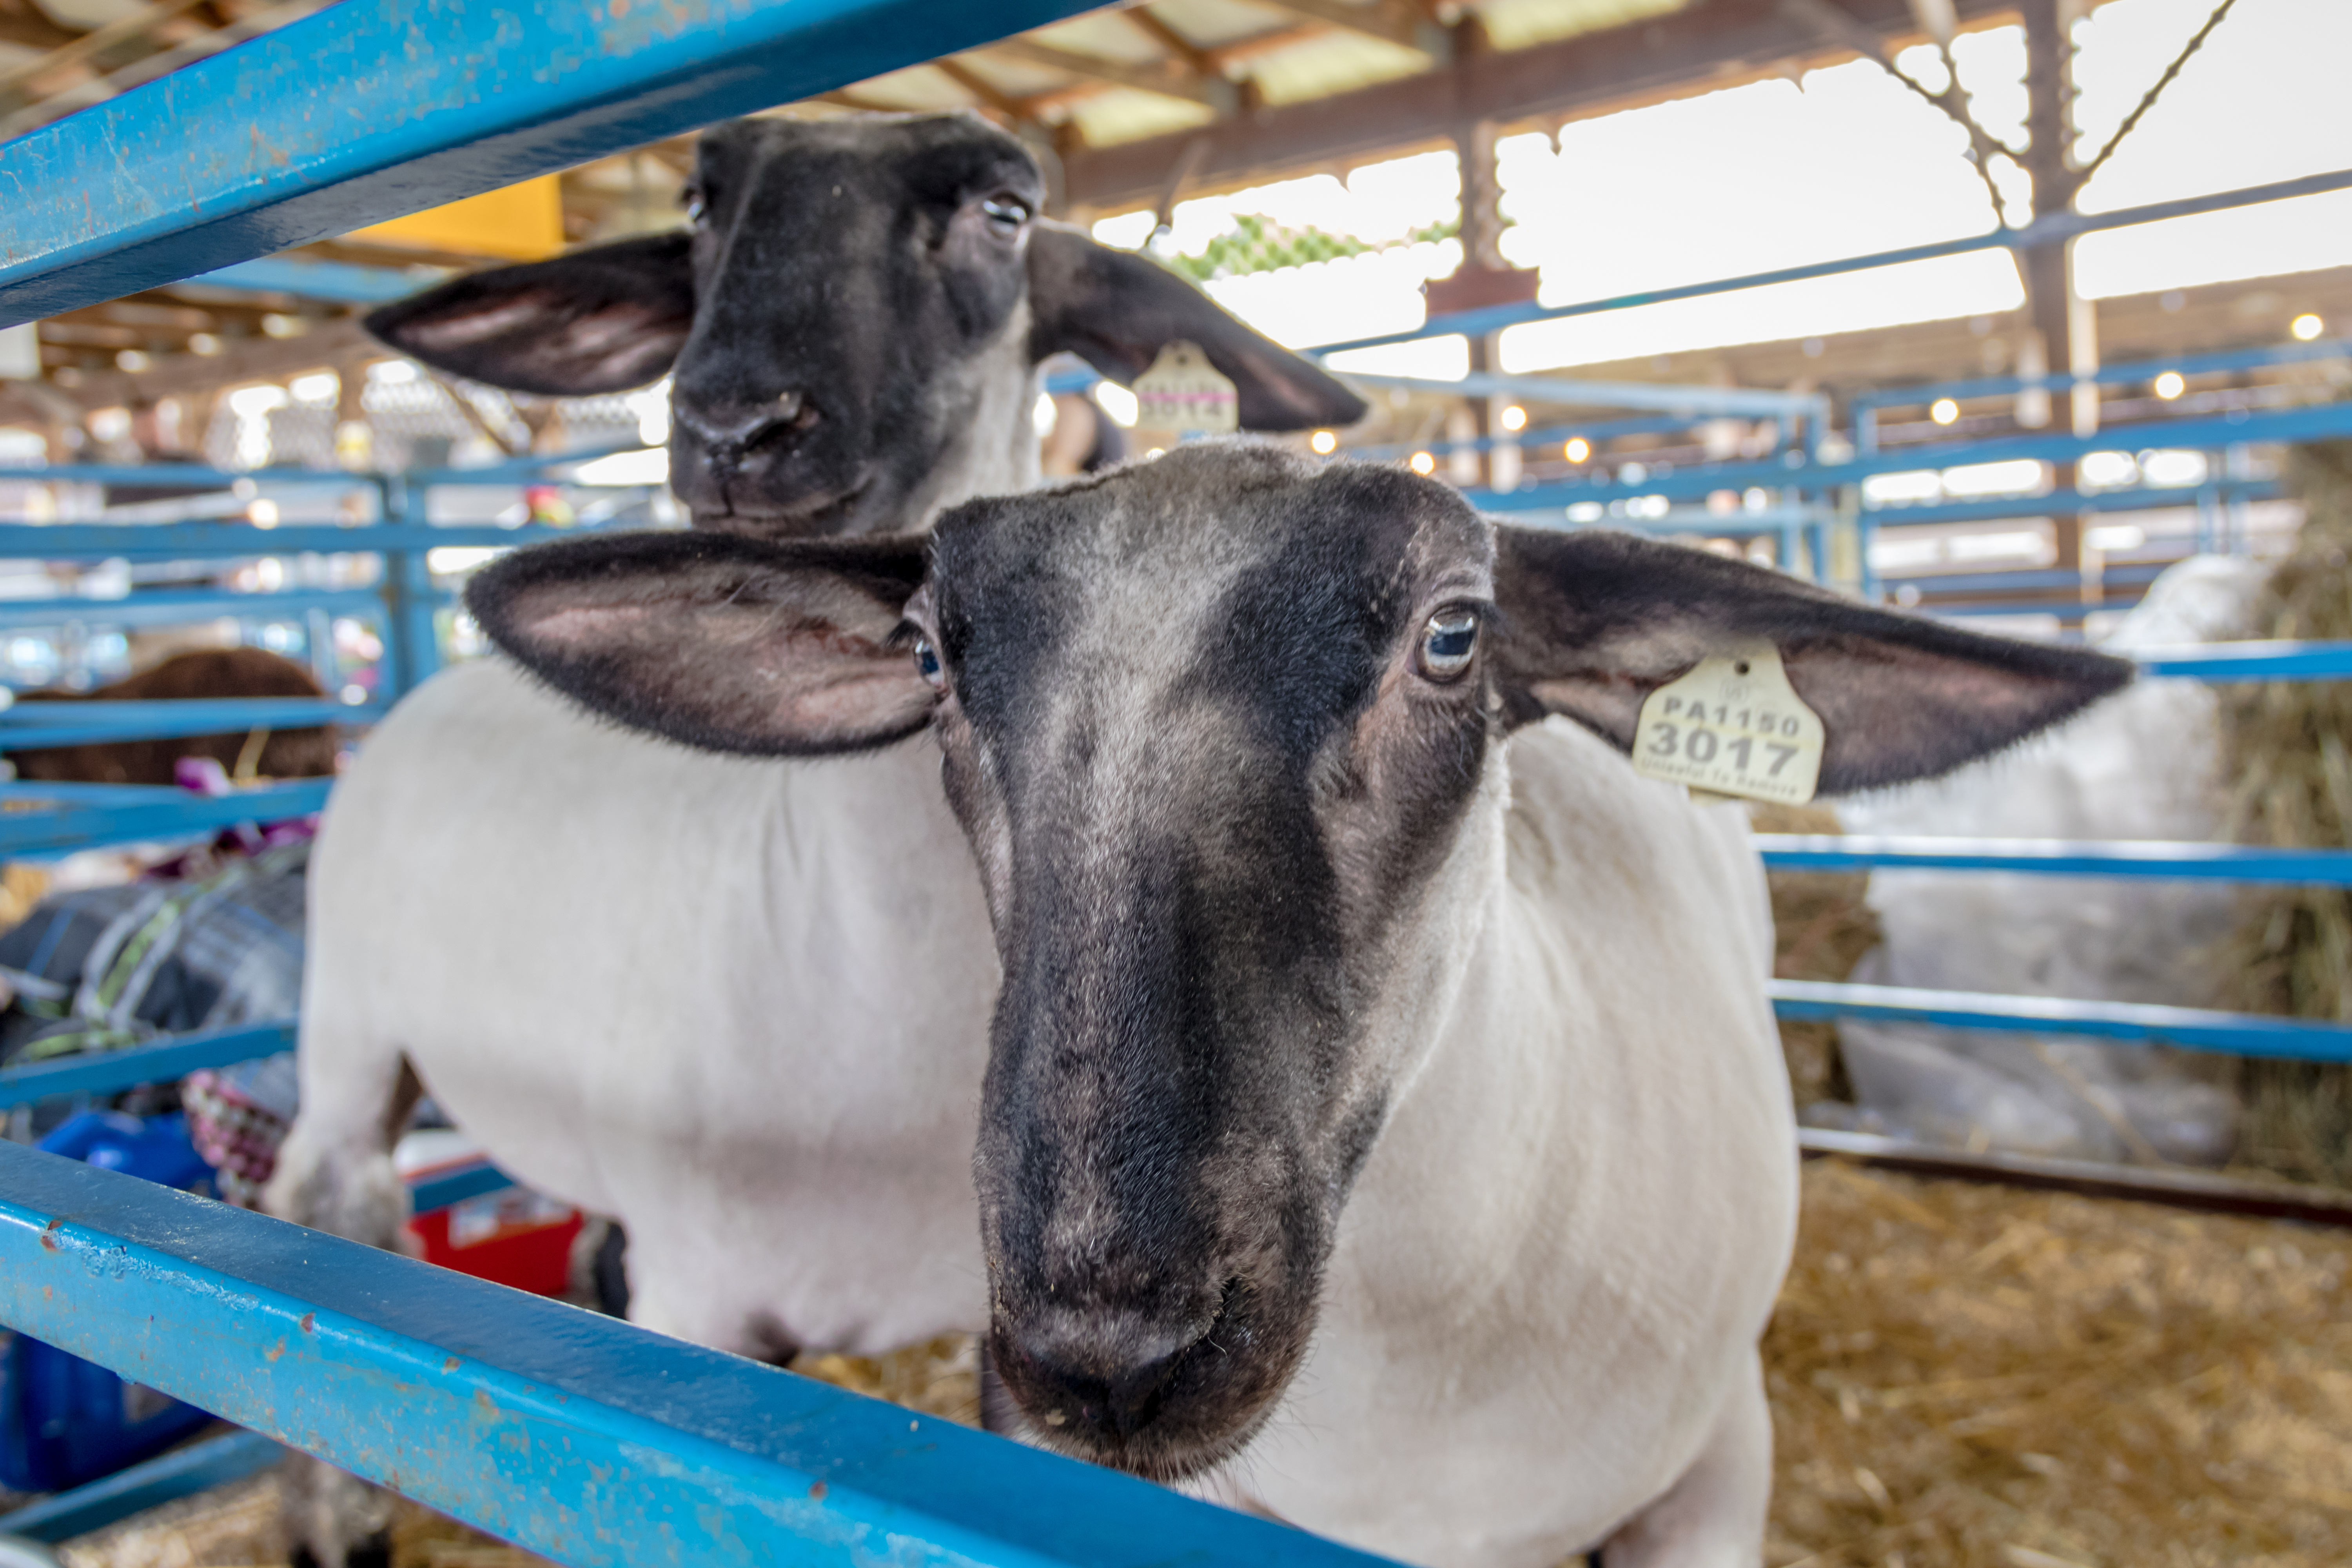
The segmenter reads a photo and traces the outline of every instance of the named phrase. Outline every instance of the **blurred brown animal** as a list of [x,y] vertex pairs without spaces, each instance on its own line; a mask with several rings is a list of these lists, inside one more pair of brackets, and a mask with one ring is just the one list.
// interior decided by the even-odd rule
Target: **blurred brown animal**
[[[331,775],[340,742],[332,726],[273,732],[266,730],[185,737],[15,750],[8,753],[21,780],[171,785],[175,783],[175,763],[182,756],[207,756],[217,760],[233,775],[283,778]],[[322,698],[324,691],[303,667],[265,649],[236,647],[182,652],[141,673],[85,693],[54,690],[18,693],[18,702],[65,700],[149,700],[241,698]]]

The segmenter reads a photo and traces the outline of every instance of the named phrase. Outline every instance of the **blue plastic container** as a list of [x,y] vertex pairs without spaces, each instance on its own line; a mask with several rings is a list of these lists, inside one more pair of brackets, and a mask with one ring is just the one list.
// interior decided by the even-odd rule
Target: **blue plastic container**
[[[68,1489],[135,1463],[213,1420],[209,1413],[166,1396],[41,1342],[0,1331],[0,1485],[15,1490],[42,1492]],[[194,1149],[179,1114],[142,1119],[113,1112],[89,1112],[73,1117],[39,1142],[43,1150],[175,1187],[210,1194],[212,1172]]]

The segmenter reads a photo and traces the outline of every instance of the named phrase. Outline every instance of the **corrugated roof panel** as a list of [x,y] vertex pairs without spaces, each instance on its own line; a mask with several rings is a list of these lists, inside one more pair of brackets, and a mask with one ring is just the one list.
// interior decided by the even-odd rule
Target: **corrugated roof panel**
[[1343,93],[1429,69],[1430,58],[1417,50],[1363,35],[1336,30],[1258,58],[1250,69],[1268,104],[1281,104]]
[[1166,51],[1160,43],[1113,9],[1090,13],[1050,26],[1035,29],[1023,36],[1056,47],[1129,64],[1150,65],[1166,58]]
[[1072,103],[1070,116],[1089,145],[1101,146],[1165,134],[1211,121],[1215,116],[1206,106],[1152,93],[1113,88]]
[[1614,27],[1686,8],[1692,0],[1488,0],[1479,10],[1489,37],[1496,47],[1503,49],[1524,47],[1583,33]]

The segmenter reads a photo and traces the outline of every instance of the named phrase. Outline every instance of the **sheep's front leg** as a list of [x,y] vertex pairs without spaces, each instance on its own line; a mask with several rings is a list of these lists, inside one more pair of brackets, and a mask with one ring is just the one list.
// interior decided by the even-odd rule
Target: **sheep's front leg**
[[1759,1357],[1752,1350],[1711,1438],[1692,1465],[1667,1492],[1621,1526],[1604,1544],[1599,1556],[1603,1568],[1756,1568],[1759,1564],[1772,1481],[1772,1436]]

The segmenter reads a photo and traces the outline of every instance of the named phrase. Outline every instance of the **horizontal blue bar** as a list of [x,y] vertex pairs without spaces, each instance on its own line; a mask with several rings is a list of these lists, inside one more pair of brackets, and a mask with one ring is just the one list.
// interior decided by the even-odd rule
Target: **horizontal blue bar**
[[227,616],[258,620],[299,620],[314,608],[334,614],[381,614],[385,606],[380,595],[371,589],[305,590],[246,594],[215,591],[142,591],[113,598],[71,597],[0,601],[0,627],[55,626],[73,623],[141,626],[168,625]]
[[574,1568],[646,1568],[649,1565],[940,1568],[1368,1568],[1379,1560],[1290,1529],[583,1310],[14,1144],[0,1144],[0,1321],[220,1415]]
[[1780,462],[1750,462],[1677,467],[1669,474],[1650,474],[1639,481],[1544,484],[1502,496],[1485,491],[1464,492],[1474,506],[1549,506],[1657,495],[1695,499],[1716,489],[1785,486],[1814,491],[1854,484],[1878,474],[2024,459],[2063,462],[2100,450],[2166,448],[2210,450],[2246,443],[2289,443],[2352,436],[2352,400],[2205,418],[2168,419],[2113,426],[2092,437],[2033,434],[1906,447],[1894,452],[1866,453],[1838,463],[1808,463],[1793,449]]
[[582,531],[530,525],[514,528],[371,525],[347,528],[303,525],[261,530],[244,525],[192,522],[173,524],[0,524],[0,558],[57,559],[122,556],[143,559],[185,559],[398,551],[454,547],[515,547],[545,539],[573,536]]
[[[58,804],[77,805],[151,804],[183,801],[189,798],[189,792],[179,785],[98,784],[77,781],[44,782],[12,779],[0,781],[0,803],[37,803],[43,808]],[[15,806],[18,812],[28,808],[21,804]]]
[[242,480],[253,484],[257,491],[278,488],[355,488],[377,484],[379,476],[331,470],[278,468],[230,472],[194,464],[158,463],[153,465],[65,463],[35,467],[0,467],[0,481],[92,483],[128,488],[230,489]]
[[2097,516],[2197,506],[2207,499],[2221,501],[2251,501],[2273,500],[2284,492],[2276,480],[2217,480],[2209,484],[2084,492],[2069,490],[1952,502],[1864,506],[1860,515],[1876,528],[1884,528],[2065,515]]
[[55,810],[0,813],[0,858],[54,854],[96,846],[175,838],[203,834],[244,823],[281,821],[322,810],[333,781],[320,779],[242,791],[214,798],[184,793],[179,798],[151,803],[81,804],[65,798]]
[[2270,884],[2352,886],[2352,850],[2285,848],[2186,842],[1977,839],[1889,836],[1759,835],[1754,838],[1767,867],[1787,870],[1843,870],[1866,868],[1939,868],[2070,876],[2180,879]]
[[[2074,590],[2082,586],[2083,574],[2067,568],[2001,572],[1882,575],[1880,584],[1890,592],[1902,587],[1916,588],[1924,594],[1983,594],[2048,589]],[[2105,584],[2147,585],[2176,562],[2141,563],[2108,563],[2100,575]]]
[[2082,235],[2352,187],[2352,170],[2342,170],[2099,214],[2063,213],[2049,215],[2021,228],[1998,228],[1985,234],[1670,288],[1623,294],[1556,307],[1528,304],[1500,306],[1436,317],[1410,331],[1318,345],[1307,352],[1319,355],[1453,335],[1484,335],[1519,324],[1612,311],[1646,304],[1706,296],[1996,248],[2023,248]]
[[2039,377],[2003,376],[1892,388],[1858,394],[1851,401],[1854,409],[1927,405],[1944,396],[1956,399],[2009,395],[2034,387],[2062,393],[2079,384],[2113,385],[2148,382],[2167,371],[2191,376],[2352,356],[2352,339],[2282,344],[2111,364],[2084,374],[2056,373]]
[[2250,641],[2127,650],[2144,675],[2221,681],[2260,679],[2301,680],[2352,678],[2352,641]]
[[412,1183],[410,1189],[412,1213],[420,1215],[449,1207],[457,1204],[516,1185],[511,1177],[493,1164],[485,1162],[448,1172],[430,1173]]
[[111,1051],[83,1054],[0,1069],[0,1109],[61,1098],[111,1093],[143,1084],[172,1082],[199,1068],[218,1068],[291,1051],[296,1044],[296,1020],[287,1018],[237,1026]]
[[164,701],[69,701],[21,703],[0,712],[0,752],[26,749],[214,734],[257,729],[283,730],[310,728],[324,724],[367,725],[383,717],[383,708],[324,700],[278,699],[210,699]]
[[1851,1018],[2002,1032],[2029,1032],[2158,1044],[2224,1054],[2319,1061],[2352,1061],[2352,1026],[2199,1009],[2154,1005],[1776,979],[1767,983],[1776,1016],[1788,1021]]
[[86,1485],[0,1516],[0,1536],[55,1543],[100,1530],[136,1513],[244,1479],[285,1459],[288,1450],[273,1440],[251,1432],[234,1431],[171,1451]]
[[2076,622],[2092,614],[2125,611],[2137,606],[2147,597],[2142,591],[2126,591],[2088,601],[2053,598],[1958,605],[1930,603],[1916,606],[1916,612],[1938,619],[2039,616],[2055,616],[2063,621]]
[[611,0],[542,0],[531,5],[478,5],[461,0],[346,0],[0,145],[0,327],[34,320],[206,272],[568,167],[1051,23],[1089,7],[1092,0],[708,0],[688,8]]
[[1692,419],[1727,416],[1796,417],[1825,414],[1829,405],[1822,395],[1780,392],[1764,389],[1653,383],[1614,383],[1577,380],[1549,374],[1507,374],[1472,371],[1458,378],[1431,378],[1338,370],[1334,373],[1356,385],[1442,394],[1516,397],[1566,405],[1668,411]]
[[439,268],[406,268],[273,257],[242,262],[186,279],[191,283],[247,292],[281,293],[334,303],[377,304],[402,299],[428,286],[446,274]]

